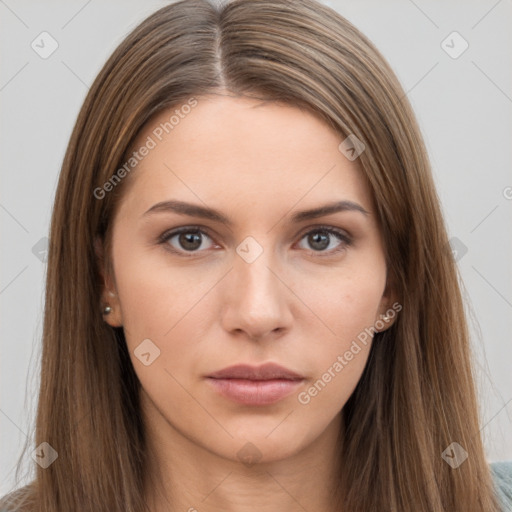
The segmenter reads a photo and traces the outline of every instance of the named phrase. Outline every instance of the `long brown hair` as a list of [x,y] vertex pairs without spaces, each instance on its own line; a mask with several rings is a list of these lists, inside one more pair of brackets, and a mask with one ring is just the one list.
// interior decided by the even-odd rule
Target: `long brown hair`
[[[115,185],[112,191],[100,198],[93,192],[110,180],[127,159],[128,149],[151,117],[158,112],[188,102],[191,98],[224,90],[305,107],[319,115],[343,138],[353,134],[366,145],[358,159],[374,198],[385,245],[389,286],[395,290],[403,309],[391,328],[375,335],[367,366],[354,392],[343,409],[342,480],[339,487],[343,511],[489,512],[498,510],[479,432],[478,411],[467,328],[457,268],[450,247],[422,136],[406,95],[388,64],[372,43],[341,15],[314,0],[236,0],[216,7],[205,0],[184,0],[161,8],[136,27],[112,54],[94,82],[81,109],[65,155],[56,194],[50,230],[40,387],[35,432],[36,447],[46,441],[58,452],[58,459],[46,469],[38,466],[32,483],[13,494],[23,510],[43,512],[140,512],[146,508],[143,493],[144,471],[148,457],[138,395],[141,387],[128,356],[123,329],[109,327],[101,317],[100,302],[103,279],[93,245],[97,237],[105,242],[107,268],[111,269],[110,251],[112,219],[130,176]],[[455,470],[440,455],[454,441],[467,450],[469,457]]]

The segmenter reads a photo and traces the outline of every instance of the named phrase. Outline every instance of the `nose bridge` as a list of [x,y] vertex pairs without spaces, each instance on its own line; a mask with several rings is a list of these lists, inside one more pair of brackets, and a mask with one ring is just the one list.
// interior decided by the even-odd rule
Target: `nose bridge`
[[276,265],[273,248],[271,246],[271,237],[259,237],[261,242],[254,237],[248,236],[237,246],[231,274],[232,284],[229,295],[231,299],[227,305],[227,313],[224,319],[228,329],[241,329],[255,337],[261,336],[277,328],[283,327],[289,319],[285,315],[286,289],[274,274]]
[[250,236],[246,237],[236,248],[237,256],[234,263],[235,279],[240,285],[241,300],[246,296],[253,301],[259,302],[262,298],[266,299],[266,303],[276,299],[276,294],[281,292],[277,287],[276,278],[269,268],[275,266],[274,250],[271,246],[271,237],[265,237],[265,240],[260,234],[259,241],[254,237]]

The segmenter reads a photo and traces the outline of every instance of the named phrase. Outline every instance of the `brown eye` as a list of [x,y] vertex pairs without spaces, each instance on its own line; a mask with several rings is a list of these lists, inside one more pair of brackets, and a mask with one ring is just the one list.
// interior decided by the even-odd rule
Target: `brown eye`
[[[307,245],[309,246],[305,248],[311,250],[312,252],[332,254],[341,251],[351,244],[351,239],[344,233],[336,229],[328,227],[322,227],[310,231],[303,236],[302,239],[306,239]],[[337,238],[339,243],[335,243]]]
[[183,248],[187,250],[197,250],[201,246],[202,240],[200,233],[185,232],[178,235],[178,244]]
[[176,252],[187,253],[200,252],[208,247],[204,248],[204,242],[205,238],[210,239],[209,235],[202,230],[195,228],[186,227],[179,229],[164,234],[160,239],[160,243],[169,245],[171,250]]

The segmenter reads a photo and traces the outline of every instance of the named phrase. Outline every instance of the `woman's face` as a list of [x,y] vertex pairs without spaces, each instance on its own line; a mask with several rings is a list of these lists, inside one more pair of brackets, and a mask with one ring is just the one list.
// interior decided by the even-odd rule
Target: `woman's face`
[[[339,414],[362,374],[372,341],[367,332],[391,306],[391,297],[385,296],[386,268],[382,242],[370,195],[356,160],[350,159],[338,148],[343,139],[317,117],[295,107],[245,98],[211,95],[188,101],[189,107],[170,109],[150,121],[133,146],[138,163],[126,179],[130,181],[114,220],[112,250],[114,281],[107,280],[116,295],[103,294],[114,311],[104,319],[112,326],[123,326],[131,359],[142,386],[142,403],[148,425],[161,441],[181,436],[199,447],[228,459],[272,461],[290,456],[340,429]],[[296,374],[294,379],[284,373],[257,373],[258,367],[272,362]],[[345,208],[318,216],[302,213],[346,200]],[[228,371],[224,378],[211,378],[216,372],[237,365],[253,366],[254,373]]]

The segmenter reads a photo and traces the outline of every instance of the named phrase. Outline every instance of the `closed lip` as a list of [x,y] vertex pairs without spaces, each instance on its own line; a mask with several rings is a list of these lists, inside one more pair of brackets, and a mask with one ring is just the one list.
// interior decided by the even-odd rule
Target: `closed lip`
[[225,368],[208,375],[209,378],[220,379],[239,379],[259,381],[282,379],[289,380],[303,380],[304,377],[289,369],[274,363],[268,363],[258,366],[254,366],[247,364],[239,364]]

